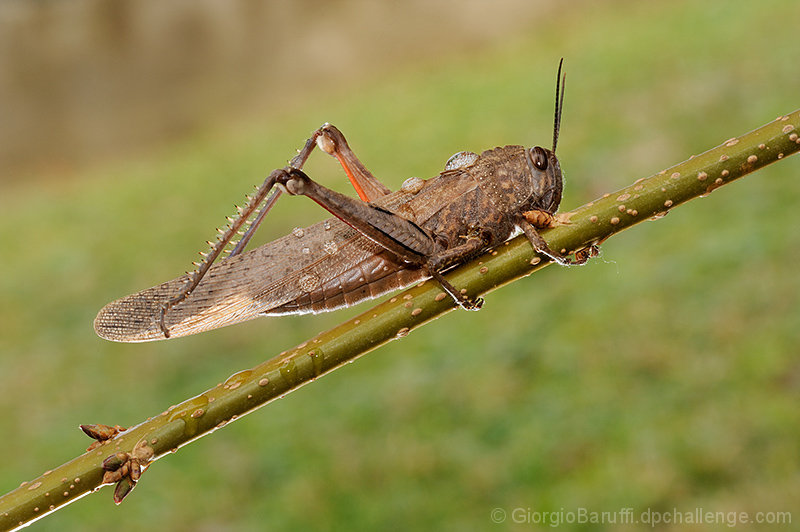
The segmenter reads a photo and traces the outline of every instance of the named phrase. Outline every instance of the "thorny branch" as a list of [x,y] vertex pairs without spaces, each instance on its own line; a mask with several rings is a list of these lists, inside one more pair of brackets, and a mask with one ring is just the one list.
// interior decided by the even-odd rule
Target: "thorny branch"
[[[0,529],[7,530],[23,526],[97,489],[105,483],[116,483],[115,501],[119,502],[133,487],[141,474],[153,461],[327,373],[393,339],[397,338],[453,309],[454,303],[435,282],[425,282],[398,295],[351,320],[257,366],[234,374],[223,383],[173,407],[129,430],[101,425],[86,425],[81,428],[97,440],[86,453],[22,485],[0,498]],[[543,233],[551,248],[565,252],[584,250],[637,223],[659,217],[675,207],[800,150],[800,111],[795,111],[743,136],[734,138],[711,150],[564,214],[558,219],[568,222]],[[471,294],[484,293],[527,275],[549,264],[547,257],[536,255],[523,235],[451,272],[447,277],[457,286],[467,288]]]

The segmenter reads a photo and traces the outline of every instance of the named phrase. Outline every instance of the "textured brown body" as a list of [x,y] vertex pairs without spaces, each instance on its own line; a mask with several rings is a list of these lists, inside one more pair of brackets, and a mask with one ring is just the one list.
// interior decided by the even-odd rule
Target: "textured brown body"
[[[173,337],[200,332],[266,315],[328,311],[347,306],[408,286],[430,276],[429,271],[416,259],[400,256],[338,219],[333,218],[302,229],[250,251],[213,265],[191,294],[165,314],[165,324]],[[447,170],[429,180],[411,179],[398,191],[384,196],[368,204],[360,202],[387,224],[398,215],[427,234],[406,243],[407,232],[398,231],[400,246],[407,246],[411,255],[424,257],[440,271],[506,240],[520,224],[522,211],[556,212],[561,196],[561,172],[554,154],[546,149],[550,173],[538,170],[531,161],[530,149],[519,146],[505,146],[471,157],[468,164]],[[159,325],[159,310],[187,283],[187,275],[110,303],[102,309],[95,320],[95,329],[100,336],[112,340],[133,342],[163,339],[165,335]],[[386,233],[377,219],[378,235]]]

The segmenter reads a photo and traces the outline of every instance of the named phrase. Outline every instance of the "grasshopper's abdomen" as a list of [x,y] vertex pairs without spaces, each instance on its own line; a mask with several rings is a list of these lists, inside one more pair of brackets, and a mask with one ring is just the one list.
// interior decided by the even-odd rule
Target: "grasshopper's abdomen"
[[264,314],[271,315],[302,313],[314,313],[330,311],[349,306],[407,287],[428,277],[427,273],[422,268],[410,268],[400,264],[388,251],[382,251],[371,256],[328,280],[321,282],[314,272],[307,272],[305,278],[299,279],[299,285],[304,288],[303,293],[291,301],[268,311]]

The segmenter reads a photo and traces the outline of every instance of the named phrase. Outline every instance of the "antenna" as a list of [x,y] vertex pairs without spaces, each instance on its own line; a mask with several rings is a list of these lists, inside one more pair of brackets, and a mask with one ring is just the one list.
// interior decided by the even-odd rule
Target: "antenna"
[[555,153],[561,124],[561,115],[563,107],[563,103],[565,83],[566,74],[564,73],[562,78],[562,72],[563,56],[559,63],[557,75],[555,111],[554,122],[553,143],[552,152]]

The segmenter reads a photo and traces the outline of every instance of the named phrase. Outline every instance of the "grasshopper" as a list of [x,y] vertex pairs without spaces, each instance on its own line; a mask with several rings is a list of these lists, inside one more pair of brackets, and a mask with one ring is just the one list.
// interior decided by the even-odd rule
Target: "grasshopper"
[[[352,151],[341,131],[327,123],[314,132],[287,167],[273,171],[224,229],[191,273],[107,304],[94,321],[95,333],[106,339],[124,342],[140,342],[190,335],[266,315],[312,313],[336,310],[433,277],[458,306],[468,310],[480,309],[483,299],[469,297],[446,280],[442,272],[504,242],[521,229],[536,251],[563,265],[585,262],[590,254],[577,254],[574,261],[550,249],[537,230],[557,224],[555,214],[562,196],[563,176],[555,151],[559,135],[565,79],[558,67],[552,149],[514,145],[495,148],[482,153],[458,152],[447,161],[444,172],[431,179],[408,178],[397,192],[392,192],[373,176]],[[335,217],[302,229],[247,252],[243,251],[250,237],[282,193],[308,196]],[[318,184],[301,170],[315,147],[337,158],[360,198],[349,197]],[[230,255],[214,264],[225,250]],[[232,242],[237,233],[243,235],[238,243]]]

